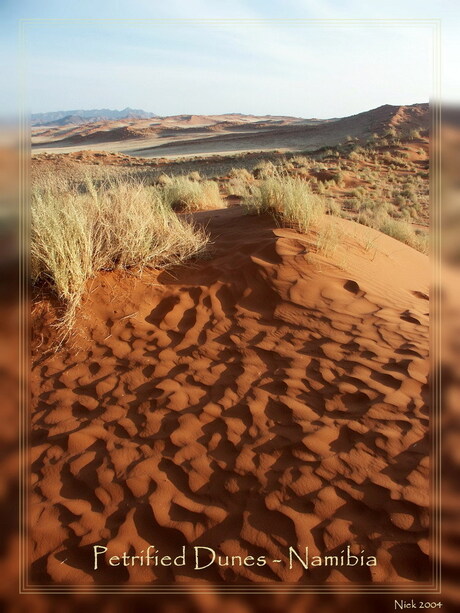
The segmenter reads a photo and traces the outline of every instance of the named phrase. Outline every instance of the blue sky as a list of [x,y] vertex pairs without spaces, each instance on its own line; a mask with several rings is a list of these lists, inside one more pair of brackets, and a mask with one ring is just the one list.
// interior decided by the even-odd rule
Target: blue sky
[[[20,85],[25,94],[26,108],[32,112],[79,108],[122,108],[128,106],[145,109],[162,115],[185,113],[225,113],[284,114],[307,117],[329,117],[349,115],[386,103],[401,104],[428,101],[433,92],[432,71],[432,30],[426,26],[371,26],[294,24],[273,21],[205,24],[191,21],[184,23],[150,21],[157,19],[221,19],[266,20],[276,18],[292,19],[395,18],[444,18],[444,58],[454,56],[457,37],[458,10],[450,0],[439,3],[407,0],[403,2],[370,3],[359,0],[234,0],[230,2],[211,0],[133,0],[128,3],[103,0],[71,2],[1,0],[2,39],[0,50],[4,58],[17,47],[17,19],[22,18],[74,18],[35,21],[26,25],[25,71]],[[451,82],[457,62],[444,62],[444,95],[456,102],[456,92]],[[17,94],[12,87],[13,96],[4,91],[4,108],[17,108]],[[16,63],[2,61],[14,86],[18,72]]]

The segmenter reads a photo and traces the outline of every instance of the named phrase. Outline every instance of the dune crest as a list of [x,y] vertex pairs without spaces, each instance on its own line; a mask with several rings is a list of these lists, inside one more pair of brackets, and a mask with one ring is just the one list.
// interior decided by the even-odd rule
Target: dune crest
[[222,153],[229,154],[248,151],[313,151],[326,146],[333,147],[351,138],[364,143],[375,133],[382,137],[389,129],[396,128],[404,133],[413,128],[427,130],[430,123],[429,104],[423,103],[406,106],[385,105],[347,117],[327,119],[303,118],[284,116],[258,116],[237,114],[217,115],[180,115],[176,116],[91,122],[60,125],[56,126],[39,125],[33,127],[32,142],[33,151],[38,154],[46,152],[71,153],[76,151],[101,149],[141,157],[182,156],[208,155]]

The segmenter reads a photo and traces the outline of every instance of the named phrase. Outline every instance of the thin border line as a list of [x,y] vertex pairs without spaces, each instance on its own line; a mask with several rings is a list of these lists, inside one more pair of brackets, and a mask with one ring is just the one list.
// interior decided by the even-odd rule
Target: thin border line
[[[89,594],[196,594],[253,594],[257,593],[322,594],[332,593],[351,594],[383,594],[420,593],[441,594],[441,542],[440,538],[441,456],[441,434],[440,421],[441,399],[441,335],[440,298],[441,200],[440,196],[441,158],[440,126],[441,112],[441,19],[155,19],[35,18],[19,19],[19,37],[21,70],[20,163],[20,209],[19,232],[21,252],[19,270],[20,321],[19,326],[20,352],[19,363],[20,369],[19,386],[21,422],[22,429],[19,442],[20,460],[20,492],[19,496],[20,530],[19,594],[66,594],[70,593]],[[436,305],[434,326],[431,326],[431,362],[434,366],[432,373],[432,404],[433,414],[430,424],[432,431],[432,460],[434,465],[431,470],[432,491],[433,499],[431,535],[432,545],[432,584],[407,583],[399,584],[351,586],[336,584],[309,585],[265,583],[234,586],[224,584],[215,585],[179,584],[142,586],[130,585],[107,586],[103,585],[31,586],[27,583],[29,541],[27,531],[29,518],[27,493],[29,471],[28,454],[29,426],[27,413],[29,394],[29,318],[28,241],[29,213],[28,198],[29,176],[28,167],[30,150],[29,143],[29,127],[25,105],[26,77],[26,26],[37,25],[60,25],[70,23],[98,24],[161,25],[261,26],[269,24],[293,27],[319,26],[418,27],[431,24],[433,37],[433,54],[432,83],[434,100],[432,131],[435,147],[432,164],[430,158],[431,194],[432,214],[431,225],[433,275],[435,283],[434,297]]]

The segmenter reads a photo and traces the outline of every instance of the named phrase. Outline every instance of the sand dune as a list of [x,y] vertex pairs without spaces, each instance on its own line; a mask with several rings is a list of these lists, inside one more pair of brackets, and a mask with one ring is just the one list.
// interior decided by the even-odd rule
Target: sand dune
[[[276,228],[270,218],[245,216],[239,207],[195,216],[213,234],[212,256],[169,272],[145,272],[141,278],[119,273],[102,273],[91,282],[78,322],[78,335],[56,352],[50,351],[54,310],[46,300],[36,304],[34,320],[31,535],[33,580],[42,583],[159,583],[196,581],[321,583],[425,581],[429,579],[428,510],[428,294],[429,270],[427,257],[388,237],[348,221],[335,219],[343,234],[340,249],[329,257],[314,253],[310,238],[289,229]],[[92,571],[92,545],[106,545],[112,555],[139,552],[153,543],[163,555],[176,555],[182,546],[204,545],[227,555],[267,556],[268,564],[259,568],[212,566],[198,573],[188,568],[103,567]],[[286,547],[309,548],[312,555],[338,552],[348,545],[377,557],[377,567],[286,569]]]
[[47,151],[62,152],[96,148],[144,157],[199,155],[258,150],[312,151],[325,146],[335,146],[349,138],[365,141],[374,133],[382,134],[391,127],[406,129],[413,127],[427,129],[429,124],[429,113],[428,104],[417,104],[410,106],[399,106],[385,105],[353,116],[331,120],[324,120],[269,116],[222,115],[208,116],[187,115],[168,117],[152,120],[133,120],[123,123],[119,121],[110,123],[78,125],[72,128],[47,129],[37,128],[32,139],[34,153]]

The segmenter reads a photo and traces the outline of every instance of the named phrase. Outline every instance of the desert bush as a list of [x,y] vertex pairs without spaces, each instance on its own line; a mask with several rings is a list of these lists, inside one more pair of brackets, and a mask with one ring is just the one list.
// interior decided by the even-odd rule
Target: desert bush
[[242,181],[250,182],[254,182],[254,178],[252,174],[245,168],[232,168],[228,176],[232,179],[238,179]]
[[364,159],[362,152],[360,147],[356,148],[348,154],[348,159],[352,160],[353,161],[360,161]]
[[[393,165],[397,167],[408,168],[413,164],[407,158],[407,154],[404,154],[404,152],[400,152],[402,153],[393,157]],[[403,156],[405,155],[406,157]]]
[[414,186],[413,185],[409,185],[403,189],[400,193],[403,198],[408,201],[414,204],[418,203],[418,197]]
[[385,136],[393,139],[397,137],[397,131],[394,127],[389,127],[385,133]]
[[414,129],[411,129],[409,133],[409,138],[412,140],[417,140],[421,138],[421,134],[419,129]]
[[430,250],[431,242],[429,233],[423,230],[418,229],[415,231],[416,237],[416,241],[415,248],[423,253],[428,254]]
[[260,214],[265,212],[269,213],[278,221],[297,227],[300,231],[305,232],[325,212],[325,202],[323,198],[311,192],[308,183],[296,177],[284,176],[278,174],[262,181],[256,186],[252,187],[250,194],[245,201],[248,211]]
[[394,219],[390,217],[386,217],[379,226],[380,231],[410,246],[415,246],[417,242],[415,233],[411,225],[407,222]]
[[346,208],[347,209],[351,211],[356,212],[360,210],[361,201],[359,198],[354,197],[346,199],[344,203]]
[[367,211],[360,211],[356,219],[357,222],[368,227],[375,228],[379,227],[378,226],[377,222],[376,224],[375,216],[371,213]]
[[405,206],[400,209],[400,215],[401,219],[405,221],[410,222],[411,218],[411,213],[410,209],[406,206]]
[[326,189],[325,183],[317,180],[316,188],[318,193],[319,194],[321,195],[325,193]]
[[335,184],[339,186],[343,186],[345,181],[345,177],[344,173],[340,170],[339,170],[333,175],[332,179],[335,183]]
[[165,266],[179,263],[203,250],[207,242],[206,234],[178,217],[165,203],[160,190],[132,180],[122,179],[117,180],[111,179],[98,187],[88,178],[85,192],[62,182],[36,186],[31,195],[31,270],[33,283],[45,280],[67,307],[64,323],[71,324],[87,282],[98,271],[119,268],[130,268],[141,269],[146,266]]
[[358,206],[358,211],[371,211],[375,214],[380,214],[387,213],[391,208],[391,204],[387,201],[380,199],[367,198],[367,199],[362,200]]
[[170,184],[172,180],[173,179],[169,176],[163,173],[155,180],[155,184],[160,186]]
[[180,176],[172,178],[171,182],[164,185],[162,189],[162,197],[166,205],[171,207],[173,210],[183,212],[193,212],[201,210],[206,210],[224,208],[225,204],[219,193],[219,188],[217,183],[213,181],[207,181],[199,182],[191,180],[187,177]]
[[382,158],[381,158],[384,163],[388,163],[389,164],[393,163],[394,159],[394,156],[388,151],[387,151],[383,153]]
[[340,217],[342,214],[342,210],[340,204],[335,200],[331,198],[327,198],[325,202],[325,209],[326,213],[335,216]]
[[364,187],[360,186],[358,187],[353,189],[350,193],[351,196],[356,199],[363,199],[366,195],[366,191]]
[[296,165],[289,159],[285,159],[285,158],[278,162],[277,167],[284,172],[290,172],[296,169]]
[[393,199],[394,203],[398,206],[403,206],[405,203],[406,202],[406,198],[401,194],[400,190],[394,190],[393,193]]
[[225,188],[228,195],[233,196],[245,197],[249,194],[251,182],[241,178],[236,177],[234,178],[230,178],[227,183]]
[[310,161],[307,157],[298,155],[291,158],[292,163],[298,168],[308,168],[310,165]]
[[259,179],[264,179],[268,177],[274,176],[276,173],[276,168],[274,164],[270,161],[264,160],[255,165],[253,169],[253,176]]

